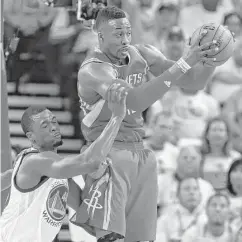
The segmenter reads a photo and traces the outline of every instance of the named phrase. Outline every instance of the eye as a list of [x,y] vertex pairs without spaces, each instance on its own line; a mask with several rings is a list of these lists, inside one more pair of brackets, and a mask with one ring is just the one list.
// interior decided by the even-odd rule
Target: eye
[[43,128],[47,128],[47,123],[44,123],[40,126]]

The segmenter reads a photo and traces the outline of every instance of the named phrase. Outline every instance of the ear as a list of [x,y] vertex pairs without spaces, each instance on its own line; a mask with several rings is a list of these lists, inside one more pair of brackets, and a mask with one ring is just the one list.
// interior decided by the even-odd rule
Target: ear
[[32,142],[30,143],[35,143],[35,137],[33,133],[31,132],[27,132],[26,134],[27,138]]
[[100,41],[103,41],[104,38],[102,33],[100,32],[98,32],[98,37]]

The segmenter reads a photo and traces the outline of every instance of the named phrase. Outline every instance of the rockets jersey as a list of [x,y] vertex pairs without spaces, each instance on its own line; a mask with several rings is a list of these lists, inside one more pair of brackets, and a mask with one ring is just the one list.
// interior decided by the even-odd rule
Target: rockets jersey
[[9,202],[2,215],[0,218],[0,226],[1,230],[0,235],[0,241],[7,242],[52,242],[60,230],[64,218],[66,214],[66,208],[68,193],[69,191],[67,179],[56,179],[45,177],[42,178],[38,185],[33,188],[23,190],[17,187],[15,179],[20,166],[26,156],[30,154],[38,153],[38,151],[32,148],[29,148],[21,152],[17,158],[16,164],[12,176],[10,197]]
[[[124,80],[128,83],[134,88],[138,87],[143,83],[147,81],[147,77],[148,65],[146,61],[142,56],[136,47],[130,46],[128,53],[128,64],[119,66],[111,63],[107,56],[97,49],[84,61],[81,67],[88,64],[93,63],[99,63],[101,66],[103,63],[111,65],[113,69],[115,77]],[[97,139],[106,126],[110,119],[112,114],[108,107],[107,101],[103,100],[101,96],[97,93],[94,95],[90,95],[90,97],[84,97],[80,94],[80,90],[81,86],[78,83],[78,88],[81,107],[83,111],[85,116],[82,122],[82,131],[84,136],[86,140],[92,142]],[[142,114],[138,112],[131,110],[127,109],[126,117],[124,119],[119,130],[119,132],[115,140],[118,141],[135,142],[141,142],[144,135]]]

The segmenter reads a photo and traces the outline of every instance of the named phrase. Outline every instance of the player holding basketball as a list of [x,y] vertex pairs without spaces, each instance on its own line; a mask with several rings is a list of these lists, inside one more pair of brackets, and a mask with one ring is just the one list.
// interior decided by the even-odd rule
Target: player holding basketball
[[[56,153],[57,149],[62,143],[59,126],[55,116],[48,110],[44,108],[29,108],[24,112],[21,123],[23,130],[31,142],[32,148],[24,150],[18,157],[13,171],[11,192],[9,204],[5,209],[0,219],[0,242],[51,242],[60,230],[62,222],[66,214],[66,204],[68,203],[73,209],[77,209],[80,204],[80,191],[73,181],[69,179],[69,186],[67,178],[70,178],[82,174],[92,173],[93,177],[101,176],[104,171],[108,168],[109,162],[106,156],[110,150],[117,134],[121,123],[126,113],[126,95],[125,88],[121,89],[114,86],[109,92],[108,97],[109,103],[109,107],[112,113],[112,117],[100,136],[89,148],[79,155],[70,157],[62,158]],[[71,191],[68,197],[69,187]]]
[[[205,68],[202,64],[196,65],[200,62],[208,61],[208,55],[215,54],[217,50],[216,41],[199,46],[201,40],[206,33],[202,33],[196,43],[191,46],[183,57],[176,63],[167,59],[154,47],[147,45],[131,46],[131,26],[123,11],[115,7],[107,7],[100,11],[96,20],[96,25],[100,49],[95,50],[83,63],[78,75],[78,89],[82,108],[86,114],[83,120],[83,133],[90,145],[98,137],[104,128],[111,114],[108,109],[105,100],[107,100],[107,90],[117,83],[128,91],[127,100],[127,113],[116,138],[112,149],[109,155],[112,159],[111,174],[104,176],[100,179],[96,180],[87,175],[85,179],[86,184],[82,196],[83,201],[77,213],[71,218],[74,224],[81,226],[98,238],[98,242],[114,241],[125,237],[127,242],[155,240],[156,230],[157,181],[156,162],[155,158],[151,151],[144,149],[142,141],[144,134],[141,113],[162,96],[174,85],[190,89],[195,91],[204,88],[207,80],[215,68]],[[149,70],[155,77],[151,81],[145,82],[145,76]]]

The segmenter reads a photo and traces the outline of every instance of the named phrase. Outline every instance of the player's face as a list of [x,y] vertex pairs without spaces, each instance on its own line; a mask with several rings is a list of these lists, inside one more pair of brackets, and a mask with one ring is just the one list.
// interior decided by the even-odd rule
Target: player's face
[[229,212],[229,206],[227,201],[226,198],[221,196],[222,197],[214,197],[210,202],[207,208],[207,212],[208,218],[213,224],[220,225],[224,224],[228,218]]
[[240,196],[242,196],[242,164],[240,165],[239,165],[230,173],[230,177],[231,183],[233,187],[233,190]]
[[199,204],[201,196],[197,181],[193,178],[189,179],[187,179],[182,182],[180,189],[179,197],[181,204],[185,207],[189,209],[193,209],[197,207]]
[[211,123],[208,133],[207,137],[211,145],[218,145],[223,146],[228,139],[228,135],[226,125],[223,121],[215,121]]
[[127,18],[123,18],[119,19],[111,20],[103,27],[101,42],[102,51],[103,51],[111,57],[121,59],[126,57],[128,52],[128,48],[131,42],[131,26]]
[[33,131],[33,139],[36,144],[43,149],[49,150],[57,147],[61,145],[62,145],[62,141],[59,124],[58,123],[56,117],[48,110],[46,110],[36,115],[32,115],[33,121],[32,129]]

